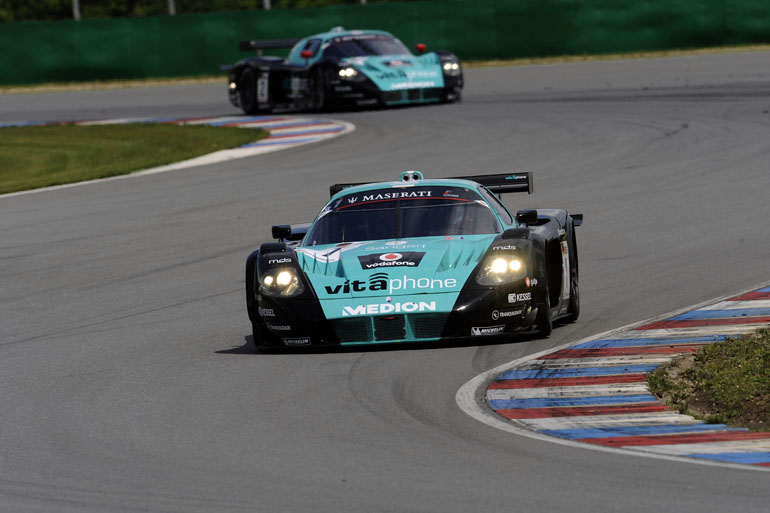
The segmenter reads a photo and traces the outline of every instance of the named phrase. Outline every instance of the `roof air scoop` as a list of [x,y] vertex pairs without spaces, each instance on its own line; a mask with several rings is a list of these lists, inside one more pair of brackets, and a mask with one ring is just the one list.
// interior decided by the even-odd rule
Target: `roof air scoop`
[[423,179],[423,174],[419,171],[410,170],[400,173],[400,180],[403,182],[415,182]]

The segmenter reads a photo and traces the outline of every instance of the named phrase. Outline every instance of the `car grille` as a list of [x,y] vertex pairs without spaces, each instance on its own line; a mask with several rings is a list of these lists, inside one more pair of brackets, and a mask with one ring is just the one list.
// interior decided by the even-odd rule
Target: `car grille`
[[406,335],[405,319],[403,315],[399,315],[395,316],[374,317],[374,336],[376,341],[391,340],[405,339]]
[[360,317],[349,319],[339,319],[332,321],[332,326],[341,343],[363,341],[369,341],[371,334],[371,320],[367,317]]
[[421,89],[409,89],[393,91],[387,91],[382,93],[384,103],[392,105],[419,102],[433,102],[440,101],[441,97],[442,89],[438,88],[431,88]]
[[415,314],[388,316],[365,316],[348,319],[333,319],[330,323],[341,343],[358,343],[432,339],[439,338],[448,317],[448,313],[439,313],[437,314]]
[[421,315],[410,315],[409,319],[414,337],[419,339],[430,338],[436,338],[440,336],[449,314],[423,314]]

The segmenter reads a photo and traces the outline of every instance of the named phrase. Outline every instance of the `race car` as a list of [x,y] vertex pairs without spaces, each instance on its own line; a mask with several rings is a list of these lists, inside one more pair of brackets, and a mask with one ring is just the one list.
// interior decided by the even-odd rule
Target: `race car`
[[[243,59],[231,66],[223,66],[229,73],[228,89],[230,103],[248,115],[280,109],[308,109],[322,111],[333,107],[382,106],[437,102],[452,102],[460,99],[463,85],[463,72],[458,58],[449,51],[426,52],[425,44],[416,45],[420,55],[414,56],[402,42],[387,32],[375,30],[347,30],[337,27],[330,31],[300,39],[240,41],[240,50],[257,50],[259,56]],[[292,47],[287,58],[261,56],[263,50],[285,48]]]
[[364,184],[337,184],[330,187],[331,198],[312,223],[272,226],[272,235],[278,241],[265,243],[247,257],[245,277],[246,303],[257,350],[294,347],[436,341],[488,336],[503,336],[520,331],[547,338],[555,320],[576,321],[580,312],[576,227],[582,224],[583,216],[560,209],[522,209],[512,215],[498,197],[501,193],[532,192],[532,173],[491,174],[445,179],[425,179],[419,171],[404,171],[398,181]]

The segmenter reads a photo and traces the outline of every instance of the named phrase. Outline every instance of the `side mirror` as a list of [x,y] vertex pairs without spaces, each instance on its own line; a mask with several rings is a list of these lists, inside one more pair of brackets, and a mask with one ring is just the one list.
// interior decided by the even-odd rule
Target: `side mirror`
[[506,240],[511,239],[529,239],[530,229],[525,227],[520,227],[518,228],[510,228],[504,231],[501,238]]
[[273,225],[272,228],[272,237],[280,241],[283,240],[289,240],[292,234],[291,225]]
[[520,225],[524,225],[528,226],[532,225],[536,225],[538,221],[538,215],[537,210],[531,209],[521,210],[517,211],[516,216],[517,223]]
[[427,46],[423,43],[417,43],[415,46],[416,49],[419,54],[422,54],[426,52],[427,48]]

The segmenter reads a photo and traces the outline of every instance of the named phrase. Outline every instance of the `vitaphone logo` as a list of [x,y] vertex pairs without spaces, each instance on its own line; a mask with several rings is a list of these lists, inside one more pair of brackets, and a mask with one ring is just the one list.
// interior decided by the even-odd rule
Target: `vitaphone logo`
[[362,268],[366,270],[373,269],[380,267],[417,267],[425,254],[424,252],[401,252],[399,253],[392,253],[363,255],[358,257],[361,264]]
[[342,316],[349,316],[370,315],[392,313],[407,313],[429,311],[436,311],[436,301],[425,302],[389,303],[361,305],[355,307],[347,306],[343,307]]
[[369,277],[368,283],[362,280],[345,281],[344,284],[332,286],[325,286],[326,294],[333,295],[344,293],[370,291],[383,291],[387,290],[391,294],[396,291],[401,290],[436,290],[453,289],[457,287],[457,280],[453,278],[441,279],[419,278],[410,278],[406,277],[390,279],[386,273],[375,273]]

